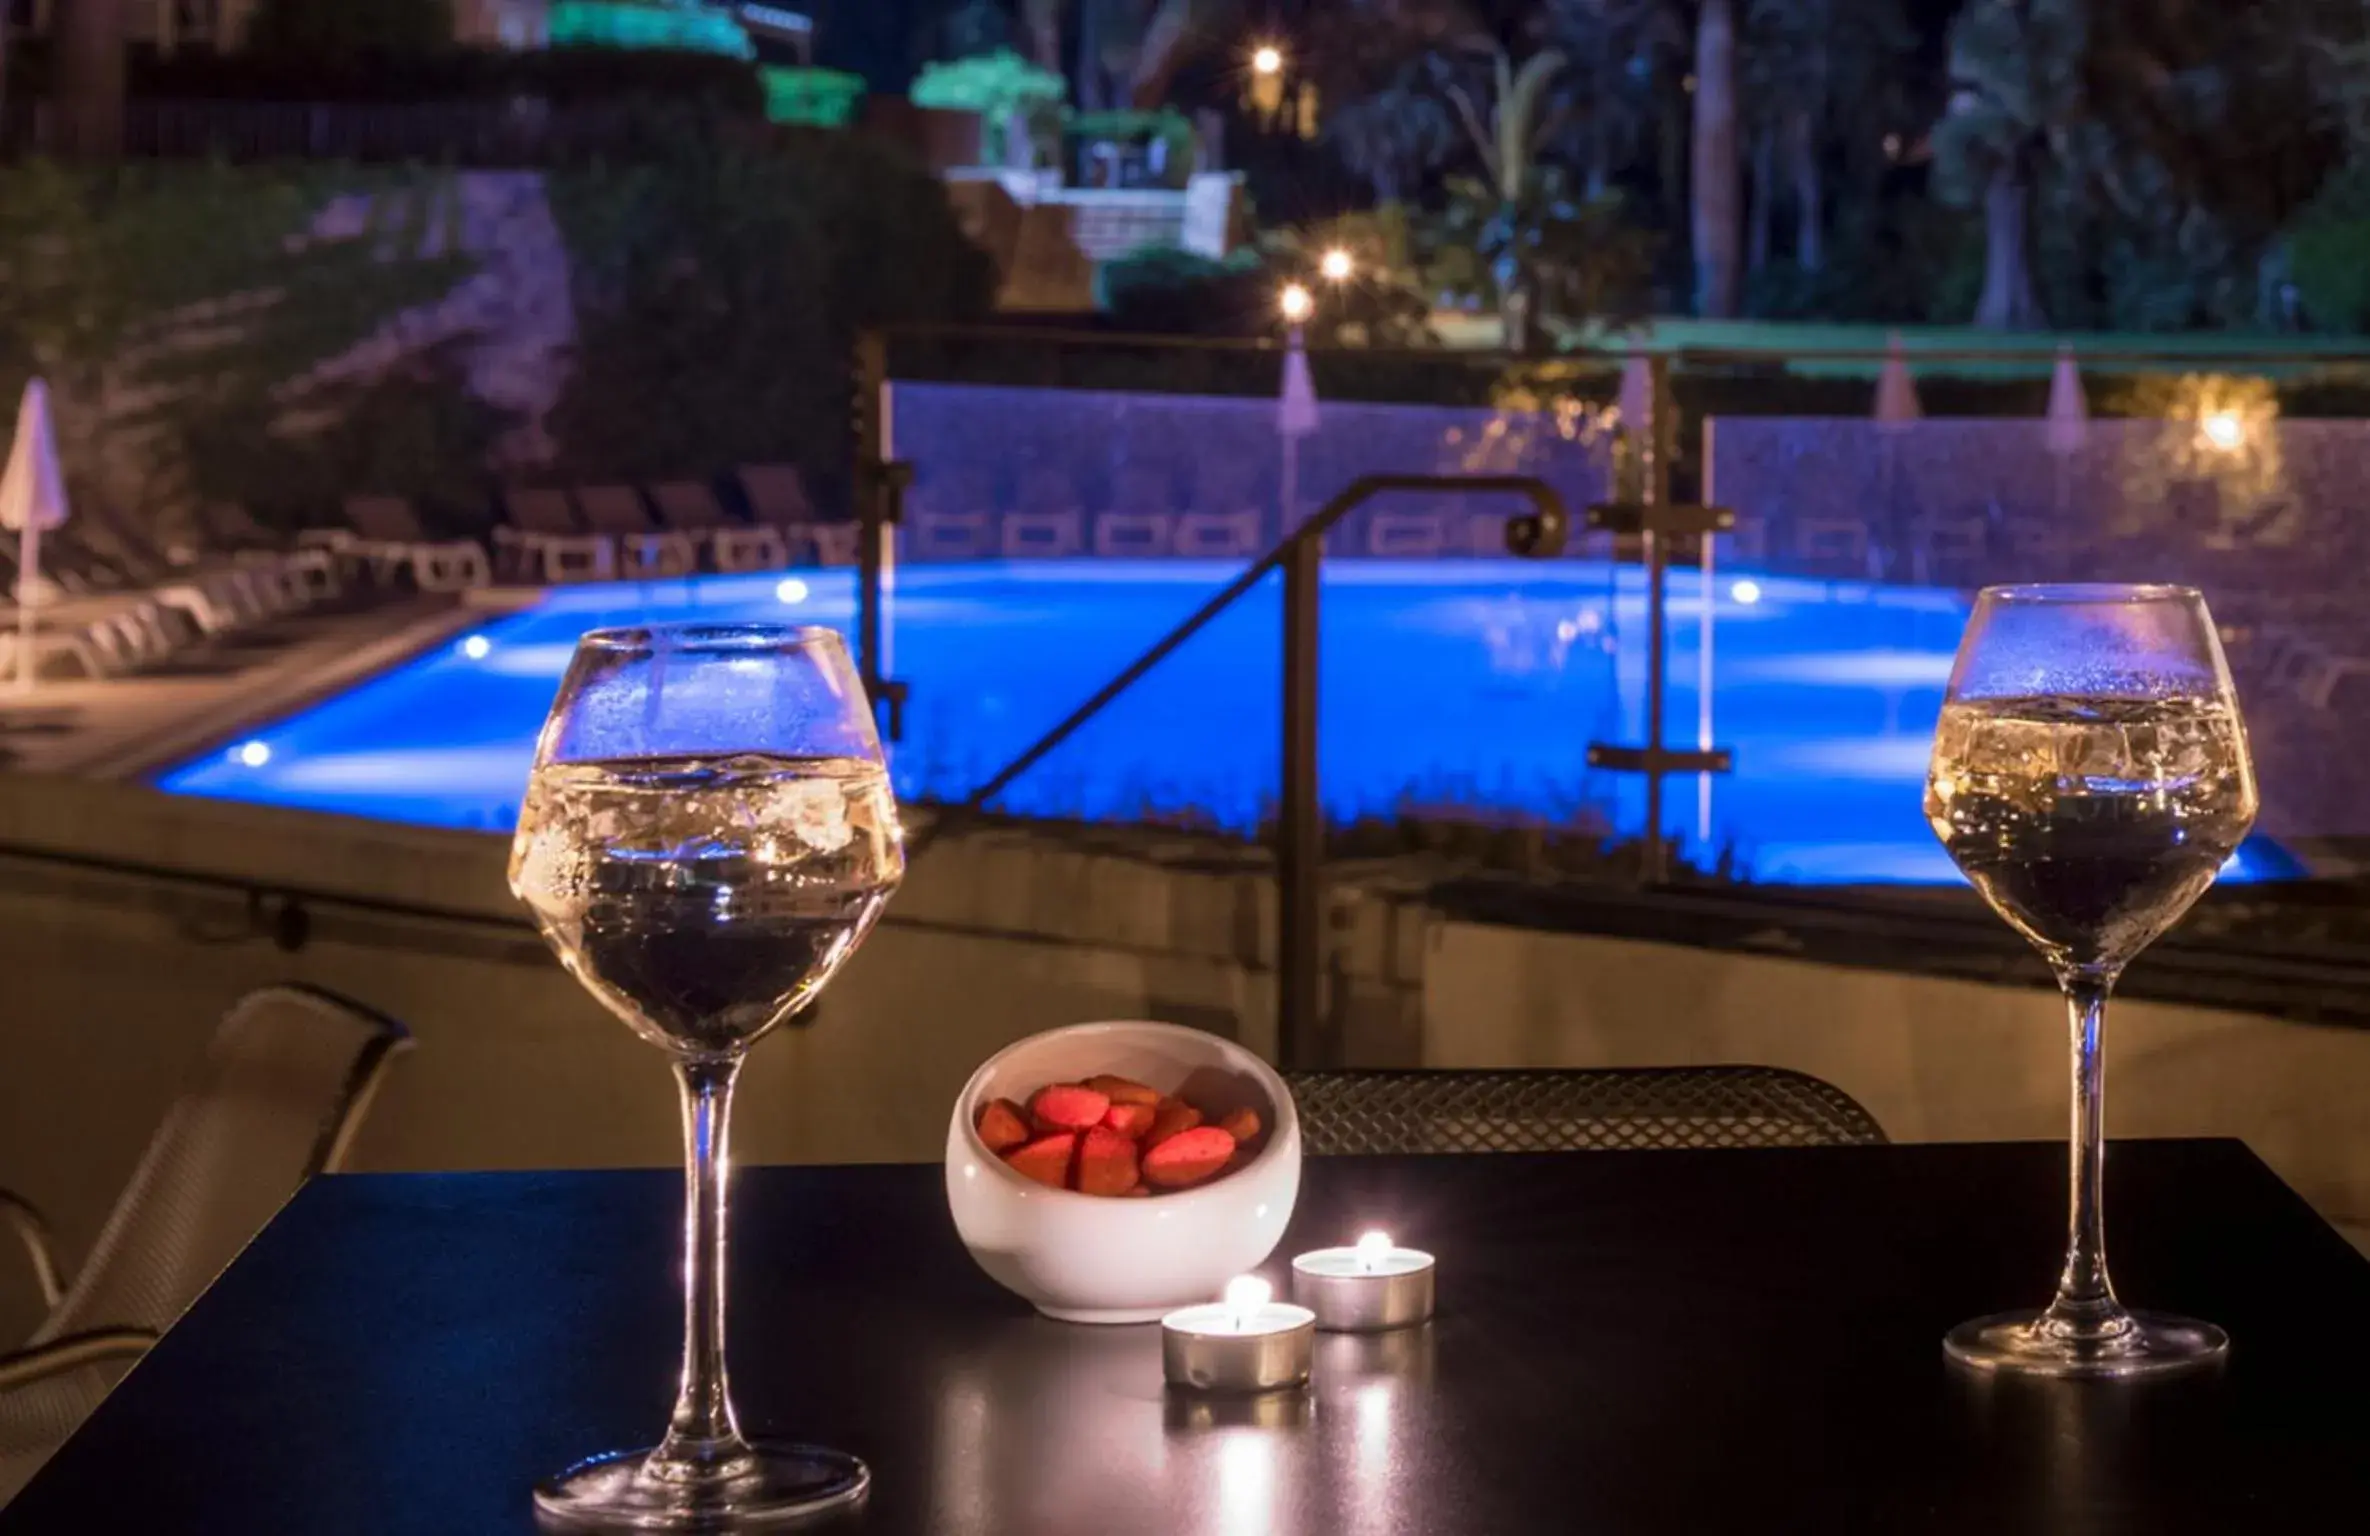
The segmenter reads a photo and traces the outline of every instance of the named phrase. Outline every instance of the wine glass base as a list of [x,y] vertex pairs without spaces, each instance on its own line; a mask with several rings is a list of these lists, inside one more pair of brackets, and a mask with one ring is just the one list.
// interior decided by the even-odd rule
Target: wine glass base
[[2056,1378],[2095,1379],[2131,1379],[2198,1369],[2219,1363],[2228,1351],[2228,1336],[2216,1325],[2163,1314],[2138,1311],[2127,1313],[2132,1327],[2109,1342],[2054,1337],[2036,1327],[2043,1314],[2034,1308],[1979,1318],[1954,1328],[1944,1339],[1944,1351],[1956,1364],[1979,1371]]
[[717,1532],[790,1526],[854,1508],[867,1496],[871,1476],[861,1460],[818,1447],[759,1441],[750,1443],[749,1469],[729,1478],[697,1483],[666,1482],[644,1474],[649,1449],[610,1453],[580,1462],[535,1487],[534,1500],[542,1528],[568,1531],[625,1530]]

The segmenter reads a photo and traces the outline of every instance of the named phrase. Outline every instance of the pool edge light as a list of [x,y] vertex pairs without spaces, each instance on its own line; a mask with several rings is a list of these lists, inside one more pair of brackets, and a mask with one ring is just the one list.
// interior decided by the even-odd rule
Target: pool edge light
[[235,761],[246,768],[259,769],[268,764],[272,754],[268,744],[260,740],[249,740],[236,747],[231,754]]

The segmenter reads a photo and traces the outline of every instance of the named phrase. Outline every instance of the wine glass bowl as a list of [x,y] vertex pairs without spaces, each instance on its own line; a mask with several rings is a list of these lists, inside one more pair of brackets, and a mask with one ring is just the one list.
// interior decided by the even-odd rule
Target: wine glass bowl
[[2101,1035],[2108,996],[2125,965],[2189,910],[2250,831],[2260,803],[2246,737],[2218,636],[2200,594],[2183,587],[2081,585],[1989,588],[1980,595],[1963,639],[1936,732],[1924,808],[1937,837],[1985,900],[2048,960],[2068,1001],[2073,1037],[2071,1208],[2067,1261],[2050,1307],[1973,1321],[1945,1340],[1951,1357],[1971,1367],[2063,1376],[2136,1376],[2218,1359],[2228,1341],[2211,1325],[2125,1310],[2107,1278],[2099,1184],[2104,1152]]
[[699,1531],[786,1523],[861,1501],[870,1483],[862,1463],[837,1451],[745,1439],[733,1413],[724,1360],[726,1189],[731,1091],[749,1047],[811,1001],[861,943],[903,875],[902,836],[868,702],[836,633],[823,628],[685,626],[595,631],[582,637],[540,739],[512,850],[510,885],[569,972],[614,1015],[672,1057],[682,1095],[686,1141],[685,1348],[675,1410],[657,1447],[594,1456],[538,1486],[534,1501],[546,1523],[572,1527]]

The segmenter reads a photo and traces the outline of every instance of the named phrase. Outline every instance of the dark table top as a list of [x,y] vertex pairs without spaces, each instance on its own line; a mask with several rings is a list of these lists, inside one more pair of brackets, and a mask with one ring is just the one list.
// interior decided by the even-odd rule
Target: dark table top
[[[2223,1322],[2235,1349],[2221,1373],[2143,1386],[1983,1381],[1945,1366],[1939,1336],[1966,1316],[2044,1299],[2062,1237],[2063,1150],[2045,1144],[1312,1161],[1284,1256],[1380,1224],[1441,1256],[1441,1314],[1430,1329],[1373,1340],[1324,1337],[1311,1396],[1213,1415],[1162,1393],[1156,1328],[1086,1329],[1039,1321],[974,1270],[950,1228],[935,1167],[743,1170],[736,1196],[734,1368],[745,1427],[852,1449],[872,1462],[876,1494],[853,1528],[873,1536],[1115,1536],[1791,1532],[2266,1532],[2363,1528],[2370,1515],[2370,1266],[2237,1142],[2118,1143],[2108,1163],[2109,1241],[2126,1298]],[[1,1516],[0,1536],[129,1531],[345,1536],[530,1531],[529,1484],[576,1456],[653,1439],[670,1401],[679,1318],[675,1258],[679,1180],[662,1172],[338,1177],[307,1188]]]

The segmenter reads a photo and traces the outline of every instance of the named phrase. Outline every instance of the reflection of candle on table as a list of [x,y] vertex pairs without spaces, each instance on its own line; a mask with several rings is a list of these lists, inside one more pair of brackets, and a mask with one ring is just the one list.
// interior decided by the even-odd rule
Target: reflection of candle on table
[[1164,1376],[1171,1385],[1213,1392],[1260,1392],[1304,1385],[1309,1378],[1315,1319],[1306,1307],[1274,1302],[1269,1284],[1247,1275],[1228,1282],[1224,1301],[1178,1309],[1162,1319]]
[[1293,1259],[1293,1299],[1315,1312],[1318,1327],[1331,1331],[1377,1331],[1412,1326],[1430,1319],[1434,1308],[1436,1260],[1430,1253],[1396,1246],[1385,1232],[1368,1232],[1354,1246],[1316,1250]]

